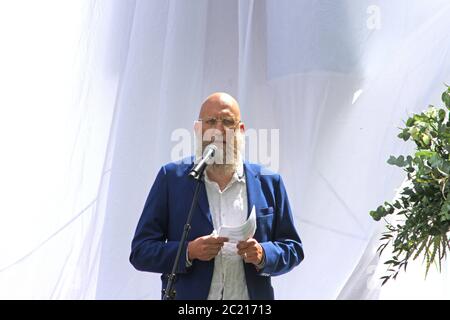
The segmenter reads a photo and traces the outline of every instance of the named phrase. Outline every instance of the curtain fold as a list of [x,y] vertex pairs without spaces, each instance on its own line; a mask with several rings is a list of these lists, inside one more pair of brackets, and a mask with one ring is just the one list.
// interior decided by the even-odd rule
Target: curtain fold
[[134,1],[71,1],[67,3],[50,0],[37,2],[22,0],[18,1],[5,1],[0,4],[1,38],[6,40],[2,49],[0,82],[4,89],[0,96],[3,157],[1,188],[2,192],[0,234],[0,299],[87,299],[95,297],[104,215],[105,190],[110,173],[108,154],[109,143],[114,135],[112,124],[126,60],[129,37],[127,33],[131,26],[134,10]]
[[[128,261],[132,237],[148,193],[160,166],[179,157],[172,151],[182,136],[191,132],[203,99],[214,91],[226,91],[238,98],[246,128],[257,135],[257,142],[247,139],[247,146],[270,139],[270,129],[279,129],[272,150],[279,150],[279,154],[246,154],[247,159],[257,161],[282,174],[305,251],[305,262],[288,274],[273,278],[276,299],[374,299],[411,297],[410,284],[423,283],[420,272],[411,272],[407,283],[400,281],[382,289],[376,278],[382,267],[374,252],[382,226],[371,219],[368,212],[392,196],[404,178],[403,174],[385,163],[389,156],[409,152],[413,148],[395,137],[408,113],[421,111],[429,104],[438,104],[445,82],[450,83],[450,21],[450,4],[445,0],[386,1],[230,0],[82,0],[61,4],[55,0],[19,0],[0,3],[0,38],[5,39],[0,59],[0,86],[5,89],[0,96],[0,143],[5,155],[0,161],[0,191],[5,197],[0,207],[0,299],[160,299],[160,275],[135,271]],[[423,287],[422,298],[434,290],[443,298],[448,285],[438,281],[447,278],[447,270]],[[269,129],[269,136],[260,135],[258,129]]]

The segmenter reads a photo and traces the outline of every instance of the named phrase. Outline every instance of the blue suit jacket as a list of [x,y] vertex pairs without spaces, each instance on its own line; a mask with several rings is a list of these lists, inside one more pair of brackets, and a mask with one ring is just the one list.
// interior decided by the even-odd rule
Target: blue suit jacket
[[[301,240],[295,228],[287,194],[280,175],[276,174],[261,174],[261,165],[244,163],[248,200],[248,212],[254,205],[256,210],[257,228],[254,237],[263,247],[265,254],[265,267],[258,271],[253,264],[243,262],[248,290],[250,299],[275,299],[270,277],[286,273],[299,264],[304,258]],[[130,262],[137,270],[150,272],[161,273],[162,288],[166,287],[168,274],[170,273],[193,197],[195,181],[187,175],[192,167],[192,160],[168,164],[162,167],[158,174],[149,194],[139,221],[133,241]],[[207,261],[194,260],[191,267],[186,267],[186,242],[178,266],[178,273],[175,285],[177,299],[206,299],[210,288],[215,260]],[[188,241],[213,233],[213,225],[205,187],[202,182],[199,193],[198,204],[193,213]]]

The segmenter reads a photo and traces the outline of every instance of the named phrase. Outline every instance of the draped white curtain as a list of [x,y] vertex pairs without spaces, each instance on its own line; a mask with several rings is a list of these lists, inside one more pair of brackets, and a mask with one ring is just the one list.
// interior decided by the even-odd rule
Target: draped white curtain
[[387,1],[219,0],[85,0],[55,1],[8,0],[0,2],[0,144],[2,148],[0,166],[0,299],[159,299],[160,275],[137,272],[128,262],[131,239],[150,187],[160,166],[171,160],[172,134],[178,128],[191,129],[202,100],[213,91],[226,91],[238,98],[246,128],[279,129],[279,172],[283,175],[306,254],[304,262],[290,273],[273,279],[277,299],[364,299],[417,297],[411,287],[421,286],[420,297],[444,297],[450,291],[447,270],[424,283],[421,270],[406,274],[403,279],[380,289],[375,270],[382,268],[374,252],[382,225],[371,220],[368,212],[392,197],[404,178],[402,172],[385,164],[389,155],[408,152],[413,148],[395,137],[407,114],[421,110],[431,103],[437,104],[445,82],[450,83],[450,3],[446,0]]

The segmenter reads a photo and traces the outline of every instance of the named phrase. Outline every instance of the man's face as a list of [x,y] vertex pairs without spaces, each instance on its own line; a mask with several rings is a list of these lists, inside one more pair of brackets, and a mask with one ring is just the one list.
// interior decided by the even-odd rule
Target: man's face
[[[238,159],[238,154],[243,142],[243,136],[244,126],[240,121],[240,116],[239,107],[235,104],[233,99],[221,98],[208,100],[203,105],[199,117],[202,135],[202,153],[206,146],[212,143],[218,147],[214,162],[219,165],[224,164],[231,165],[235,165]],[[197,126],[196,135],[200,131]]]

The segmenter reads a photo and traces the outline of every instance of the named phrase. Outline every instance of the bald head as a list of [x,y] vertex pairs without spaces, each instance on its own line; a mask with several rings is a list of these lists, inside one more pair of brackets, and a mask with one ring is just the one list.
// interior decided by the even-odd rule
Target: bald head
[[231,117],[237,121],[240,121],[240,108],[238,102],[230,95],[226,93],[221,92],[217,92],[209,96],[202,104],[199,116],[200,119],[213,118],[221,119],[222,118],[227,117],[227,118]]

